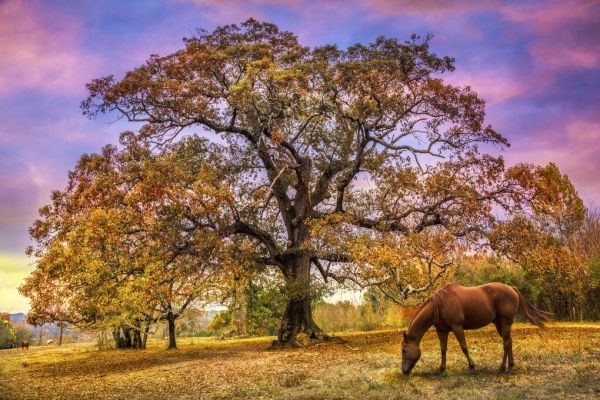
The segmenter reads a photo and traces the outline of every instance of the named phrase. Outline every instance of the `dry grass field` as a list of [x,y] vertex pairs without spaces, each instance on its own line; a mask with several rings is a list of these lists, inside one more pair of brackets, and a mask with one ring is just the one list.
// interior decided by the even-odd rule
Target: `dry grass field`
[[441,399],[600,398],[600,324],[554,324],[545,332],[529,325],[517,324],[514,329],[513,338],[517,367],[512,374],[500,375],[496,372],[501,359],[501,342],[493,329],[468,332],[467,340],[477,365],[477,373],[470,374],[463,356],[454,338],[450,339],[447,376],[441,377],[436,374],[439,360],[439,349],[435,332],[429,331],[422,344],[423,356],[410,377],[401,375],[400,336],[399,331],[342,334],[347,344],[326,344],[295,350],[268,351],[271,338],[219,341],[208,339],[179,342],[179,349],[174,351],[163,350],[164,343],[154,342],[147,351],[122,350],[98,351],[90,344],[67,345],[61,348],[51,347],[31,348],[28,352],[17,349],[0,351],[0,399],[310,399]]

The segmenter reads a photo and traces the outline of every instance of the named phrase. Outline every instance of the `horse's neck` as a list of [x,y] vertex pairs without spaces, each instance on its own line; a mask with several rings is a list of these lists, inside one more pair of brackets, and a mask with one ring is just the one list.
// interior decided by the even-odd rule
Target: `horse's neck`
[[426,332],[434,323],[434,307],[433,302],[430,301],[422,307],[415,317],[411,323],[407,333],[408,337],[412,340],[418,343]]

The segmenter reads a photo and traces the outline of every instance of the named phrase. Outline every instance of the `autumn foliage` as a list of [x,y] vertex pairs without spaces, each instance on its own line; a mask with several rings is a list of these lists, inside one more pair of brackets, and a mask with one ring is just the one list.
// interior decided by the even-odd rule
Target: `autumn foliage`
[[507,168],[502,158],[479,151],[482,144],[505,148],[509,141],[485,122],[485,104],[470,87],[456,87],[444,82],[443,77],[454,70],[454,59],[433,54],[429,38],[413,37],[407,42],[381,37],[372,42],[341,49],[331,44],[311,49],[300,44],[293,33],[280,31],[275,25],[250,19],[239,25],[229,25],[185,39],[183,49],[165,56],[153,56],[118,80],[112,76],[94,80],[88,86],[89,96],[81,105],[90,118],[104,112],[142,125],[138,132],[122,134],[121,147],[106,146],[100,154],[84,155],[70,176],[66,190],[56,192],[31,229],[38,266],[21,290],[32,299],[33,308],[58,320],[145,332],[150,324],[160,320],[175,321],[190,304],[225,300],[244,279],[267,269],[279,273],[286,304],[278,331],[278,343],[293,346],[300,332],[317,341],[328,338],[313,318],[312,305],[326,287],[374,288],[396,303],[414,305],[450,278],[467,255],[496,253],[524,266],[533,275],[577,289],[572,278],[581,264],[569,239],[580,227],[585,210],[571,182],[552,164],[544,167],[522,164]]

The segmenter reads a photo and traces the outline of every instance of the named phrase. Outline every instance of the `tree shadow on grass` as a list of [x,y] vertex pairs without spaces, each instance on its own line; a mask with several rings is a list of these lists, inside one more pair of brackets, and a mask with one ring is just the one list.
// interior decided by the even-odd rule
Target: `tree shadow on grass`
[[257,348],[231,347],[226,349],[202,348],[188,348],[178,350],[112,350],[99,352],[87,353],[84,358],[64,359],[56,361],[38,363],[35,368],[30,369],[29,373],[40,378],[57,377],[80,377],[90,375],[98,375],[103,376],[122,373],[129,373],[164,366],[170,366],[191,361],[208,362],[236,357],[253,352],[259,353],[263,349]]

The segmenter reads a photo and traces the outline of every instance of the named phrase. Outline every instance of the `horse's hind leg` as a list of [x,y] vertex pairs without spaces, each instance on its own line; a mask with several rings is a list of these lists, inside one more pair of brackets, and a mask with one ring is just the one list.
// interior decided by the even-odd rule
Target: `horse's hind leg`
[[445,371],[446,367],[446,359],[447,345],[448,333],[450,332],[436,328],[436,330],[440,344],[441,353],[441,357],[440,372],[442,375]]
[[506,371],[506,363],[508,358],[508,372],[514,367],[514,362],[512,346],[511,329],[513,321],[512,319],[503,318],[499,318],[495,323],[497,331],[502,338],[503,342],[503,358],[502,363],[499,370],[502,373]]
[[[508,355],[506,350],[506,346],[503,345],[503,354],[502,361],[499,370],[500,374],[501,373],[505,372],[506,367],[507,357]],[[496,329],[499,335],[502,337],[502,327],[503,323],[499,317],[495,322]]]
[[457,339],[460,345],[461,349],[467,358],[470,370],[474,370],[475,369],[475,365],[472,359],[469,354],[463,328],[462,326],[457,326],[452,328],[453,332]]
[[512,340],[511,331],[513,320],[514,319],[509,319],[511,320],[508,320],[504,327],[503,332],[503,340],[506,345],[508,349],[508,371],[510,372],[514,366],[513,350],[512,345]]

